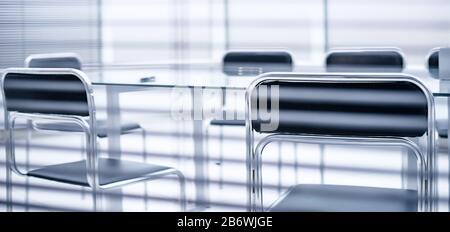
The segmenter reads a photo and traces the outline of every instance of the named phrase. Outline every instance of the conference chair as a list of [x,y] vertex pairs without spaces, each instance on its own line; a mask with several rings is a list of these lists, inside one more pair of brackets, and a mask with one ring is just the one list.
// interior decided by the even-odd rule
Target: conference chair
[[45,54],[33,54],[28,56],[25,60],[25,67],[32,68],[71,68],[79,70],[82,70],[82,65],[81,58],[77,54],[73,53],[47,53]]
[[[74,68],[72,69],[82,70],[82,62],[80,57],[75,53],[47,53],[43,54],[33,54],[28,56],[25,60],[25,67],[28,68]],[[78,126],[68,123],[58,122],[60,123],[51,122],[49,123],[36,123],[32,125],[27,125],[28,129],[28,133],[31,133],[32,129],[39,131],[73,132],[77,132],[81,133],[83,131]],[[128,134],[140,131],[143,143],[143,159],[147,162],[146,149],[146,131],[141,125],[135,122],[122,122],[120,129],[120,135]],[[97,124],[97,136],[101,138],[106,138],[108,135],[107,123],[106,119],[98,119]],[[82,196],[84,196],[84,191],[82,191]],[[83,146],[82,151],[83,153],[84,148]],[[27,136],[31,138],[31,135]]]
[[[233,50],[228,52],[223,56],[222,63],[222,70],[226,75],[235,77],[240,76],[244,78],[247,76],[255,76],[269,72],[292,72],[294,65],[293,55],[289,51],[275,50]],[[209,138],[209,126],[223,127],[225,126],[232,127],[245,127],[245,120],[240,118],[234,119],[226,119],[213,119],[209,121],[205,127],[206,129],[206,139]],[[221,153],[220,155],[219,160],[216,164],[221,165],[223,157]],[[222,187],[222,175],[219,176],[219,186]],[[224,94],[223,107],[226,108],[226,97]],[[209,139],[207,139],[206,146],[206,150],[208,150]],[[226,109],[224,111],[223,115],[226,115]],[[222,134],[221,132],[220,140],[222,140]]]
[[[181,209],[185,210],[186,205],[185,198],[185,178],[181,172],[171,167],[116,159],[99,157],[97,148],[98,124],[96,117],[93,88],[87,76],[81,71],[73,69],[43,69],[20,68],[16,69],[8,69],[4,72],[1,82],[1,89],[4,101],[7,161],[8,168],[7,187],[7,203],[8,210],[12,211],[12,184],[10,171],[22,176],[33,177],[91,188],[92,192],[94,211],[102,210],[101,204],[102,190],[119,187],[128,184],[160,178],[170,175],[176,175],[179,181],[180,189],[180,201]],[[77,125],[85,136],[86,152],[84,159],[74,162],[45,166],[28,170],[21,170],[16,162],[15,152],[14,129],[17,119],[30,120],[34,122],[41,121],[52,121],[73,127]]]
[[[249,209],[253,211],[430,211],[433,207],[435,188],[433,171],[435,166],[434,143],[434,108],[432,95],[418,80],[410,76],[398,74],[350,74],[346,73],[324,74],[275,73],[263,75],[248,87],[246,101],[247,153],[247,165],[249,185],[248,193]],[[270,206],[265,205],[263,201],[262,157],[266,145],[274,142],[304,143],[317,144],[315,143],[363,146],[395,146],[410,150],[415,157],[417,166],[413,173],[417,184],[417,189],[400,189],[343,185],[307,184],[299,184],[292,187]],[[424,143],[421,148],[411,138],[423,138]],[[269,118],[265,112],[273,113]],[[269,105],[267,112],[265,105]]]
[[289,52],[285,51],[271,51],[257,50],[251,51],[239,50],[234,51],[230,51],[225,54],[223,58],[223,72],[228,75],[233,76],[243,76],[248,75],[253,76],[268,72],[288,72],[292,71],[293,67],[293,60],[292,56]]
[[332,50],[327,54],[325,63],[327,72],[385,72],[383,73],[392,72],[402,72],[405,65],[404,57],[399,49],[395,48],[351,48],[347,49],[336,49]]
[[[438,79],[439,79],[439,53],[440,47],[438,47],[432,49],[427,56],[426,61],[426,65],[429,73],[431,77]],[[443,138],[447,138],[448,136],[448,120],[446,119],[439,119],[436,121],[436,125],[439,137]]]

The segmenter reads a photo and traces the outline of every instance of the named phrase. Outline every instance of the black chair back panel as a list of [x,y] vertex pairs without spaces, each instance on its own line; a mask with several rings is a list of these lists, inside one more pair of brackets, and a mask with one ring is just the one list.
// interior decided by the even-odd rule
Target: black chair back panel
[[34,58],[29,61],[28,67],[31,68],[71,68],[79,70],[81,70],[81,63],[79,59],[75,57],[51,57],[49,58]]
[[428,68],[431,75],[431,76],[436,78],[439,77],[439,51],[434,51],[433,54],[432,52],[428,58]]
[[247,52],[243,51],[241,52],[237,51],[235,52],[229,52],[224,56],[223,61],[223,72],[229,75],[250,75],[259,74],[267,72],[288,72],[292,71],[293,67],[293,58],[289,53],[281,51],[261,51]]
[[[279,82],[275,81],[265,85],[267,89],[268,96],[267,103],[269,110],[272,110],[271,105],[272,96],[270,96],[272,86],[276,85],[279,89],[279,116],[278,129],[266,132],[291,133],[322,134],[329,135],[370,136],[393,136],[414,137],[423,135],[427,129],[427,100],[420,88],[408,82],[380,83],[343,83]],[[252,124],[256,131],[263,132],[260,127],[260,123],[267,123],[271,120],[263,121],[260,113],[268,111],[257,107],[257,119],[253,120]],[[258,97],[258,93],[252,96]],[[272,113],[271,118],[275,118]]]
[[25,113],[32,113],[55,114],[68,115],[89,116],[89,110],[87,96],[87,92],[83,83],[77,76],[69,74],[35,74],[9,73],[5,76],[4,83],[4,87],[6,106],[8,111],[15,111]]
[[327,71],[338,72],[402,72],[404,64],[404,60],[401,54],[395,51],[349,51],[347,52],[339,52],[331,53],[327,56],[326,61],[326,65]]

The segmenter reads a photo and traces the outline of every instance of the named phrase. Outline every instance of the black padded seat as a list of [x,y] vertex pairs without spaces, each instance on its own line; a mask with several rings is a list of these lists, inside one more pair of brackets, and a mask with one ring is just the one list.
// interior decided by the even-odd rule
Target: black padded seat
[[[99,170],[99,181],[100,185],[104,185],[129,180],[153,173],[171,169],[170,167],[122,160],[105,158],[99,158],[98,168]],[[82,159],[82,161],[53,165],[31,171],[26,175],[40,178],[71,184],[89,187],[88,181],[87,180],[86,161]]]
[[211,120],[210,125],[221,126],[245,126],[245,120]]
[[[51,123],[36,123],[35,128],[41,130],[47,130],[67,132],[83,132],[82,128],[76,124],[72,123],[53,123],[49,122]],[[98,120],[97,123],[97,136],[101,138],[107,137],[108,128],[106,120]],[[140,129],[141,127],[138,123],[128,122],[124,122],[126,123],[122,123],[120,132],[121,134],[125,134],[130,132],[133,130]]]
[[75,69],[80,70],[82,69],[82,65],[81,62],[78,57],[74,56],[63,56],[59,57],[33,57],[33,58],[29,60],[28,67],[31,68],[71,68]]
[[427,61],[428,65],[428,69],[431,76],[435,78],[438,78],[439,76],[439,50],[437,49],[430,54]]
[[370,50],[354,51],[351,50],[347,51],[338,51],[332,52],[327,56],[326,61],[326,68],[328,72],[402,72],[404,65],[404,60],[402,54],[395,50]]
[[[278,127],[272,132],[283,133],[301,133],[352,136],[390,136],[417,137],[421,136],[427,131],[428,123],[427,118],[428,113],[426,96],[418,87],[408,82],[378,83],[306,83],[299,82],[291,83],[274,81],[266,84],[268,88],[276,85],[279,89]],[[264,122],[260,116],[252,121],[254,130],[261,132],[260,124]],[[267,102],[271,102],[270,97]]]
[[248,75],[252,76],[267,72],[291,72],[293,69],[293,59],[290,53],[283,51],[231,51],[227,52],[223,59],[223,72],[228,75]]
[[418,198],[417,191],[413,190],[367,187],[327,185],[301,184],[294,186],[284,194],[284,196],[273,205],[269,211],[274,212],[303,212],[307,211],[334,212],[416,212],[418,207]]

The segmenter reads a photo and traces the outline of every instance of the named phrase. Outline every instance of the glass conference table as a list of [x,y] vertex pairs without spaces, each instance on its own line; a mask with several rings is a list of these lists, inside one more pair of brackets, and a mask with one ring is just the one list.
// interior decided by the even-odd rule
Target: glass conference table
[[[137,91],[150,91],[156,88],[173,89],[182,88],[192,90],[192,112],[202,112],[203,103],[200,97],[195,98],[197,90],[212,89],[244,91],[251,82],[256,79],[257,75],[233,76],[227,76],[222,72],[220,64],[160,64],[154,65],[131,66],[91,67],[84,70],[94,86],[104,87],[106,91],[106,113],[108,129],[108,153],[111,158],[121,158],[120,138],[121,110],[119,98],[121,93]],[[195,169],[194,171],[195,197],[196,206],[200,208],[208,205],[208,188],[206,178],[207,166],[204,140],[205,124],[203,120],[197,120],[192,120],[193,132],[193,153]],[[436,98],[444,98],[447,105],[450,110],[450,101],[446,99],[450,98],[450,81],[440,80],[430,77],[428,71],[423,69],[410,69],[403,72],[414,76],[423,82]],[[114,211],[122,211],[122,199],[120,190],[114,190],[116,194],[107,197],[105,210]],[[306,73],[326,73],[323,67],[306,67],[298,66],[292,71]],[[445,121],[448,129],[450,112],[449,110]],[[450,140],[445,141],[450,148]]]
[[[85,71],[91,80],[94,86],[103,86],[106,88],[107,102],[107,122],[109,126],[108,137],[108,154],[113,158],[120,158],[120,123],[121,119],[120,112],[119,97],[120,93],[134,91],[147,91],[156,88],[174,89],[179,88],[186,88],[191,90],[192,104],[192,108],[193,112],[202,112],[203,103],[201,97],[195,97],[197,90],[201,91],[205,89],[213,89],[245,91],[247,86],[255,79],[257,75],[233,76],[228,76],[223,73],[219,64],[174,64],[169,65],[130,66],[114,67],[106,67],[95,69],[90,69]],[[201,118],[196,120],[195,115],[192,121],[193,130],[194,155],[194,161],[195,169],[194,173],[195,185],[195,198],[196,206],[200,208],[208,205],[208,187],[205,178],[207,170],[207,165],[205,157],[204,142],[205,123]],[[450,97],[450,81],[442,81],[431,77],[426,69],[407,69],[402,73],[413,75],[422,81],[433,94],[436,98],[446,98]],[[312,73],[326,73],[323,67],[299,67],[294,68],[293,72]],[[106,210],[110,210],[117,211],[121,210],[121,198],[116,198],[107,200],[108,204]],[[446,100],[449,109],[450,107],[450,101]],[[448,120],[446,120],[447,127],[448,129]],[[450,145],[449,140],[446,144]]]

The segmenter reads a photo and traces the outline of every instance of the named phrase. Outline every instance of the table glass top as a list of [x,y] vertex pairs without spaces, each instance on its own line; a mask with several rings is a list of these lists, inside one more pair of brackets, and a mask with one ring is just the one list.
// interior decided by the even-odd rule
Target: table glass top
[[[108,67],[85,70],[85,72],[89,77],[94,85],[117,86],[157,87],[193,87],[216,88],[226,88],[245,89],[251,82],[257,78],[257,73],[248,73],[238,76],[229,76],[223,73],[220,65],[216,64],[189,65],[185,65],[150,66],[132,67],[133,66],[112,67]],[[419,79],[435,96],[450,96],[450,80],[441,80],[431,77],[427,70],[418,68],[412,68],[403,70],[403,74],[411,75]],[[296,66],[292,72],[309,73],[327,73],[323,67],[313,66]]]
[[[258,73],[244,73],[244,75],[229,76],[222,72],[221,64],[159,64],[157,65],[143,65],[137,66],[129,65],[101,67],[90,67],[83,70],[94,85],[106,86],[129,87],[160,87],[164,88],[177,87],[192,87],[215,88],[240,89],[244,91],[250,83],[257,78]],[[412,75],[421,81],[435,96],[450,97],[450,80],[441,80],[431,77],[427,69],[421,68],[408,68],[403,71],[403,74]],[[326,73],[326,68],[319,66],[296,66],[292,72],[307,73]]]

